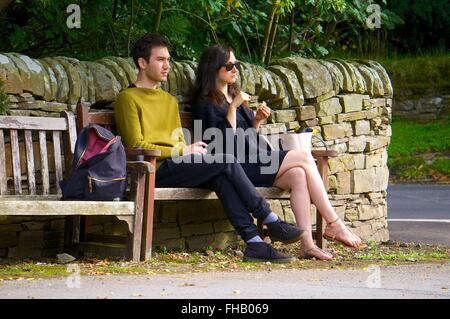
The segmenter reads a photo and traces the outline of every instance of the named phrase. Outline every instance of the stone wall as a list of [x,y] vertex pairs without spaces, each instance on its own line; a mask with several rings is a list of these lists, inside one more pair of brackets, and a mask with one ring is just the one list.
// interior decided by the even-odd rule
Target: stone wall
[[394,100],[393,111],[393,115],[426,122],[450,116],[450,95],[440,94],[442,95],[416,97],[412,96],[399,98]]
[[[392,86],[385,69],[375,61],[350,62],[339,60],[318,60],[298,58],[285,58],[272,64],[268,68],[242,63],[238,80],[243,90],[266,102],[274,111],[268,123],[262,129],[262,133],[278,133],[300,126],[318,128],[328,149],[337,150],[339,157],[330,159],[329,197],[337,212],[354,231],[365,239],[388,240],[386,193],[388,183],[387,152],[391,134]],[[117,94],[136,78],[136,70],[131,58],[108,57],[94,62],[80,61],[71,58],[61,57],[34,59],[16,53],[1,53],[0,58],[0,78],[6,82],[6,90],[11,102],[9,115],[58,116],[61,110],[73,110],[78,100],[92,104],[93,108],[110,108]],[[174,202],[167,201],[157,203],[155,222],[155,247],[198,249],[209,246],[219,248],[236,244],[239,240],[217,201]],[[53,254],[62,250],[60,237],[63,231],[63,222],[59,219],[20,218],[0,216],[0,256],[37,257]],[[176,97],[182,106],[185,102],[185,96],[194,83],[196,65],[193,61],[173,62],[167,83],[163,83],[163,88]],[[102,234],[124,234],[124,226],[113,218],[96,218],[88,232]],[[288,200],[271,200],[270,204],[273,210],[289,222],[295,219]],[[314,149],[326,149],[322,143],[315,142]]]

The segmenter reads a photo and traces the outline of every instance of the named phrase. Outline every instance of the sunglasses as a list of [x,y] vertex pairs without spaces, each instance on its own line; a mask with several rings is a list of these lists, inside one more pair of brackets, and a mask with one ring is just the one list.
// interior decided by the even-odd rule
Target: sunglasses
[[232,67],[236,67],[236,69],[239,69],[240,65],[240,63],[241,62],[237,61],[234,63],[228,63],[221,66],[224,66],[226,71],[230,71],[234,68]]

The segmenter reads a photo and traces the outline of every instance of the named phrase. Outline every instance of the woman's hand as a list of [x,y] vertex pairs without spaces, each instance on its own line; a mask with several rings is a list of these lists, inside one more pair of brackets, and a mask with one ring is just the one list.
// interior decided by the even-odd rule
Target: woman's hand
[[233,109],[236,109],[243,104],[247,106],[249,101],[250,101],[250,95],[246,93],[241,91],[240,93],[236,95],[236,96],[233,100],[230,105]]
[[201,141],[194,143],[189,145],[183,149],[182,155],[188,155],[193,154],[200,155],[207,154],[207,148],[206,150],[207,144]]
[[269,107],[268,108],[264,102],[258,107],[258,108],[255,115],[255,122],[261,122],[269,117],[271,113],[271,109]]

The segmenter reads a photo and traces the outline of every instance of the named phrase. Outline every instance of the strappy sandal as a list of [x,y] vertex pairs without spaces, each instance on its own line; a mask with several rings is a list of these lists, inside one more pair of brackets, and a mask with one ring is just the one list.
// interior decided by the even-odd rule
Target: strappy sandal
[[[344,246],[358,250],[360,250],[366,248],[367,246],[365,243],[361,242],[357,247],[353,246],[350,245],[342,241],[337,239],[336,236],[347,230],[352,234],[354,235],[352,231],[346,226],[345,225],[339,230],[335,231],[333,235],[331,236],[327,235],[324,231],[323,235],[323,239],[324,238],[327,240],[342,243]],[[336,222],[341,218],[337,218],[337,219],[331,222],[327,223],[327,226]]]
[[[300,250],[299,256],[297,256],[301,259],[310,259],[315,258],[319,260],[334,260],[335,258],[335,256],[334,256],[318,247],[319,246],[314,245],[313,247],[309,249],[304,251]],[[318,250],[327,255],[327,254],[332,256],[332,258],[330,259],[321,259],[311,253],[311,252],[315,250]]]

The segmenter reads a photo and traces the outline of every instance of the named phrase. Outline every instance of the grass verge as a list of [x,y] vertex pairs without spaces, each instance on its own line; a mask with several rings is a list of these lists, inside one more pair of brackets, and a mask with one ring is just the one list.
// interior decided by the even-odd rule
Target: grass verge
[[[366,249],[359,251],[355,251],[340,245],[330,245],[328,249],[338,257],[334,261],[298,260],[289,264],[254,263],[246,263],[241,261],[241,254],[235,250],[195,252],[190,253],[184,252],[169,252],[159,253],[149,262],[135,263],[122,260],[114,259],[83,258],[75,261],[70,268],[66,265],[57,264],[55,259],[42,260],[38,262],[29,260],[19,261],[8,261],[0,265],[0,281],[9,280],[37,280],[45,278],[62,277],[68,276],[74,272],[67,269],[73,269],[73,264],[78,265],[81,275],[89,276],[98,275],[144,275],[169,274],[183,274],[216,271],[230,272],[260,270],[270,271],[276,269],[330,269],[365,268],[371,265],[383,266],[420,263],[450,262],[450,247],[396,243],[392,242],[381,244],[370,242]],[[276,247],[291,254],[296,255],[299,248],[298,244],[283,246],[276,244]]]

